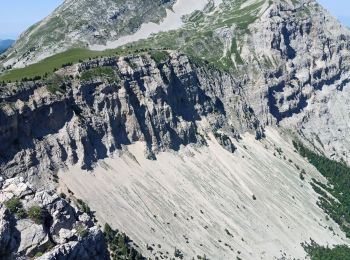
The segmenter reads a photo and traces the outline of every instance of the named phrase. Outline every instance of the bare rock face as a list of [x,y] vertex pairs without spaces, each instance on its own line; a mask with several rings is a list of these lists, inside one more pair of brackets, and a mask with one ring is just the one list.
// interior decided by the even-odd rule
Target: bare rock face
[[[75,163],[85,169],[91,169],[98,160],[106,158],[123,149],[123,147],[138,141],[143,141],[146,145],[144,153],[147,158],[156,159],[158,151],[179,150],[181,146],[189,144],[206,145],[205,138],[200,132],[219,129],[238,139],[241,133],[248,131],[254,134],[258,140],[264,135],[262,126],[242,94],[242,89],[230,74],[199,66],[189,60],[187,56],[174,52],[163,62],[157,63],[148,55],[98,59],[59,71],[50,79],[40,82],[7,85],[2,91],[0,116],[3,123],[0,127],[0,155],[2,178],[0,182],[2,189],[0,197],[3,201],[16,197],[20,198],[25,209],[38,205],[44,209],[49,219],[46,226],[38,225],[27,219],[15,221],[14,227],[20,235],[17,249],[11,252],[16,255],[31,256],[39,252],[46,252],[41,259],[93,259],[103,259],[105,247],[103,234],[97,229],[89,216],[80,213],[65,200],[58,197],[53,190],[54,178],[53,172],[58,169]],[[229,138],[223,138],[222,143],[231,153],[236,149]],[[82,225],[88,232],[87,236],[80,239],[75,230]]]
[[104,237],[101,231],[96,228],[94,228],[89,231],[89,235],[83,239],[77,241],[73,241],[58,245],[42,256],[37,259],[43,260],[60,259],[82,259],[86,260],[93,259],[97,260],[102,259],[108,259],[106,255],[106,246],[104,241]]
[[[275,1],[261,16],[257,21],[250,26],[251,35],[246,35],[242,47],[242,59],[246,61],[249,67],[259,66],[263,68],[263,74],[256,73],[254,69],[248,71],[249,80],[245,86],[249,103],[256,113],[262,124],[276,124],[286,128],[293,129],[324,153],[329,157],[338,160],[350,161],[348,154],[350,146],[349,140],[346,136],[349,118],[347,113],[349,100],[349,81],[350,65],[349,61],[350,37],[349,31],[315,1],[304,0],[306,1]],[[262,57],[257,63],[254,57]]]
[[[99,159],[106,158],[123,146],[138,141],[145,141],[147,145],[145,155],[153,158],[155,153],[169,149],[178,150],[181,145],[200,142],[203,138],[197,133],[199,129],[222,129],[236,135],[248,131],[254,132],[257,138],[263,137],[263,130],[257,118],[241,93],[242,89],[229,74],[225,74],[197,67],[183,55],[172,53],[166,63],[157,64],[148,56],[139,56],[123,58],[102,59],[83,64],[79,68],[80,72],[76,79],[61,80],[61,87],[65,88],[64,93],[50,93],[46,82],[38,83],[36,87],[28,86],[18,97],[17,101],[3,107],[1,111],[3,121],[8,123],[1,126],[1,139],[2,171],[6,177],[12,177],[17,173],[23,172],[22,168],[27,168],[25,177],[37,178],[36,171],[51,170],[64,166],[64,162],[78,163],[85,168],[90,168]],[[103,70],[103,74],[89,78],[89,74]],[[12,97],[4,97],[4,101],[10,101]]]

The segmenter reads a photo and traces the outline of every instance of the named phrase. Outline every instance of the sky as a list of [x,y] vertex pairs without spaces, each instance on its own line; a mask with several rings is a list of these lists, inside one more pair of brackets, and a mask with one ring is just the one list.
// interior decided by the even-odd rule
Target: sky
[[348,0],[318,0],[318,2],[324,6],[330,13],[337,17],[342,23],[346,25],[350,28],[350,1]]
[[[28,27],[44,18],[54,10],[57,6],[63,2],[63,0],[2,0],[0,3],[0,39],[16,39],[21,32],[25,31]],[[350,27],[350,0],[317,0],[343,23]]]
[[30,26],[46,17],[49,14],[58,6],[64,1],[62,0],[0,0],[0,39],[15,39],[24,31]]

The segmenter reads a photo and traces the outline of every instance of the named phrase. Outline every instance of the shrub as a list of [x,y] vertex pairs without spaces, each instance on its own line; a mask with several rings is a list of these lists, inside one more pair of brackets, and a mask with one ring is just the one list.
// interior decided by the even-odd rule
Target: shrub
[[77,199],[77,203],[79,204],[78,207],[79,205],[79,209],[88,214],[91,215],[92,212],[88,205],[83,201],[81,199]]
[[9,211],[14,214],[18,213],[23,207],[23,206],[19,198],[18,197],[14,197],[6,201],[5,202],[4,204]]
[[34,222],[39,225],[44,223],[44,216],[42,208],[39,206],[32,206],[28,211],[28,217]]
[[319,245],[314,241],[312,239],[310,244],[306,243],[302,244],[302,245],[307,253],[311,260],[329,260],[333,259],[336,260],[340,259],[345,260],[349,260],[350,258],[350,249],[348,246],[344,245],[338,245],[333,248],[325,247]]
[[37,258],[43,256],[43,253],[41,252],[37,252],[34,257]]
[[347,237],[350,238],[350,193],[348,193],[350,181],[350,168],[342,162],[334,161],[324,156],[313,151],[306,147],[300,142],[293,141],[294,146],[301,156],[306,157],[309,162],[316,167],[317,170],[327,179],[328,183],[327,185],[319,182],[314,179],[312,180],[311,184],[316,193],[320,194],[317,204],[320,207],[338,224],[343,232],[345,232]]
[[76,227],[77,235],[82,238],[86,237],[89,233],[87,229],[83,224],[80,224]]
[[62,194],[61,192],[59,196],[61,197],[59,198],[66,199],[67,198],[66,194],[62,192]]
[[[105,224],[104,229],[104,234],[112,259],[121,259],[140,260],[145,259],[134,247],[138,247],[137,246],[134,242],[133,245],[129,244],[133,241],[124,233],[120,233],[118,230],[114,230],[107,224]],[[147,245],[147,250],[149,250],[153,251],[153,248]]]
[[17,211],[16,216],[18,219],[23,219],[27,217],[27,213],[25,209],[21,208]]
[[164,51],[156,51],[151,53],[151,57],[157,64],[165,62],[169,57],[169,56],[168,52]]

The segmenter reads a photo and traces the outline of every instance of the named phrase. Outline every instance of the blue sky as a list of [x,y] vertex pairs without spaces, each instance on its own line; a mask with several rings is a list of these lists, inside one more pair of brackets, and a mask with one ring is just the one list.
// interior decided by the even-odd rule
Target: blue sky
[[[31,25],[42,19],[57,7],[64,0],[2,0],[0,3],[0,39],[7,39],[5,38],[17,39],[18,35]],[[335,16],[345,24],[350,27],[350,0],[317,0]]]
[[344,24],[346,24],[349,28],[350,26],[350,1],[348,0],[319,0],[317,1],[321,4],[329,11],[335,16]]
[[44,18],[54,10],[58,6],[64,1],[62,0],[0,0],[0,39],[4,39],[8,38],[12,39],[16,39],[21,32],[25,31],[28,27]]

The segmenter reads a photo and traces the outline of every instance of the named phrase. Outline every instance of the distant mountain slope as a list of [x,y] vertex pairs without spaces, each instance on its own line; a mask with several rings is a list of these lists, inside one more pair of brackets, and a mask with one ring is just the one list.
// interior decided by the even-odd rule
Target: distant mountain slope
[[0,54],[4,52],[9,48],[12,46],[15,41],[13,40],[8,39],[4,40],[0,40]]
[[104,0],[100,1],[90,0],[65,0],[63,4],[56,9],[53,13],[43,20],[32,26],[20,36],[12,51],[7,53],[9,61],[8,65],[22,66],[28,64],[36,62],[44,58],[63,51],[73,47],[87,47],[93,44],[104,44],[109,40],[114,40],[124,35],[128,35],[134,32],[144,23],[152,21],[157,22],[161,19],[166,16],[166,8],[171,8],[176,0]]

